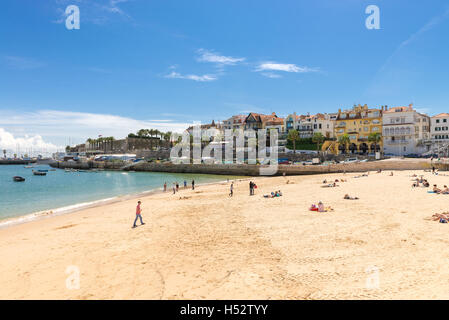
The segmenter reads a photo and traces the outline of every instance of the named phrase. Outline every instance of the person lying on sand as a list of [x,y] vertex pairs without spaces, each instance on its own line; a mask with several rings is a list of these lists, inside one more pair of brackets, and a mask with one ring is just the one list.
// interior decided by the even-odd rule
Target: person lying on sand
[[270,195],[263,195],[263,197],[268,198],[273,198],[282,196],[282,192],[279,190],[274,192],[273,193],[272,191]]
[[337,187],[340,185],[337,185],[334,181],[333,183],[321,186],[322,188],[333,187]]
[[449,215],[448,213],[444,213],[438,214],[440,213],[435,213],[432,217],[431,219],[434,221],[439,221],[441,223],[448,223],[449,221]]
[[422,182],[424,188],[425,187],[429,187],[430,185],[428,181],[426,180],[425,180]]
[[344,199],[349,200],[357,200],[360,198],[356,197],[352,197],[347,194],[345,194]]

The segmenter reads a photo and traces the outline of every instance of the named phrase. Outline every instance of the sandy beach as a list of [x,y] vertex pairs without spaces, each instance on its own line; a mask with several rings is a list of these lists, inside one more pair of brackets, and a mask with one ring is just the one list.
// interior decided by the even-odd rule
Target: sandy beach
[[[424,175],[431,184],[449,185],[449,175],[438,175],[416,170],[379,173],[372,172],[366,177],[356,173],[285,177],[253,178],[258,187],[254,196],[249,196],[249,178],[235,181],[233,198],[229,197],[229,183],[223,183],[197,187],[195,191],[182,189],[175,196],[170,192],[142,197],[142,215],[146,225],[131,229],[135,214],[136,198],[85,209],[69,214],[0,229],[0,299],[449,299],[449,271],[446,266],[449,259],[449,225],[430,220],[432,214],[448,210],[449,195],[429,194],[427,188],[412,188],[412,174]],[[320,213],[307,210],[311,204],[321,200],[335,211]],[[79,289],[67,288],[67,280],[73,270],[80,270]],[[321,188],[322,180],[347,178],[335,188]],[[262,196],[276,190],[282,190],[283,197],[268,199]],[[357,196],[360,200],[343,200],[345,194]]]

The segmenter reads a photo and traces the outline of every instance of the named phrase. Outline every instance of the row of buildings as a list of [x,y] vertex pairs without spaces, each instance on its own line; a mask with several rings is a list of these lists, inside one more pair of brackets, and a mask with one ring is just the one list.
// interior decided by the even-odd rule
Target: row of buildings
[[[273,113],[268,115],[256,113],[250,113],[246,115],[235,115],[221,122],[202,125],[203,129],[215,128],[220,130],[249,129],[276,129],[284,140],[290,130],[297,130],[300,138],[310,138],[317,132],[321,133],[326,139],[321,149],[335,154],[344,153],[363,154],[381,151],[385,154],[396,155],[417,155],[431,152],[449,143],[449,113],[442,113],[431,117],[417,111],[411,103],[409,106],[370,108],[366,105],[356,105],[347,110],[339,110],[335,113],[318,113],[314,115],[299,115],[294,113],[282,118]],[[377,143],[370,142],[368,136],[373,133],[378,133],[382,139]],[[344,145],[338,143],[339,137],[346,134],[349,138],[349,143]]]

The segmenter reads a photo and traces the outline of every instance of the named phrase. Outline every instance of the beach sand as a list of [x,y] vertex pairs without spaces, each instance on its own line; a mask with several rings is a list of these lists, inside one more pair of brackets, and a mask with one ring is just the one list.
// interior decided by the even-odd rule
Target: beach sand
[[[0,230],[0,299],[419,299],[449,299],[449,245],[449,225],[427,220],[434,213],[448,210],[449,195],[428,194],[426,188],[411,188],[412,173],[423,174],[433,184],[449,184],[449,177],[421,171],[396,171],[391,178],[388,172],[377,173],[371,172],[368,177],[354,178],[354,173],[287,177],[254,178],[258,186],[255,196],[249,196],[248,178],[234,183],[234,197],[229,198],[229,183],[199,186],[194,191],[181,189],[178,194],[156,194],[141,198],[145,225],[131,229],[135,214],[136,198],[11,227]],[[312,212],[307,209],[320,200],[336,209],[331,212]],[[337,178],[349,179],[335,188],[320,188],[322,180]],[[74,269],[80,272],[79,289],[67,289],[67,283],[73,275]],[[261,195],[281,189],[283,197],[267,199]],[[361,198],[353,201],[342,199],[346,193]]]

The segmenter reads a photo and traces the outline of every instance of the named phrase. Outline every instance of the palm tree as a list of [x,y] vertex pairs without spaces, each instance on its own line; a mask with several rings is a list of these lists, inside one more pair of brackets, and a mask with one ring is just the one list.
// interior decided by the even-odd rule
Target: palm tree
[[137,131],[137,135],[138,137],[142,137],[146,136],[147,132],[147,130],[145,129],[139,129],[141,130]]
[[317,143],[317,151],[319,152],[320,143],[321,145],[324,142],[325,138],[321,132],[316,132],[313,134],[312,141],[312,142]]
[[373,143],[374,145],[374,150],[376,153],[377,149],[377,144],[381,141],[381,137],[380,133],[376,132],[374,133],[370,133],[368,137],[368,141]]
[[292,141],[294,150],[294,153],[296,153],[296,141],[297,141],[299,137],[299,132],[295,129],[293,129],[288,132],[288,140]]
[[345,133],[345,134],[342,135],[338,137],[338,143],[344,146],[344,151],[346,154],[347,146],[350,142],[350,140],[349,135]]

